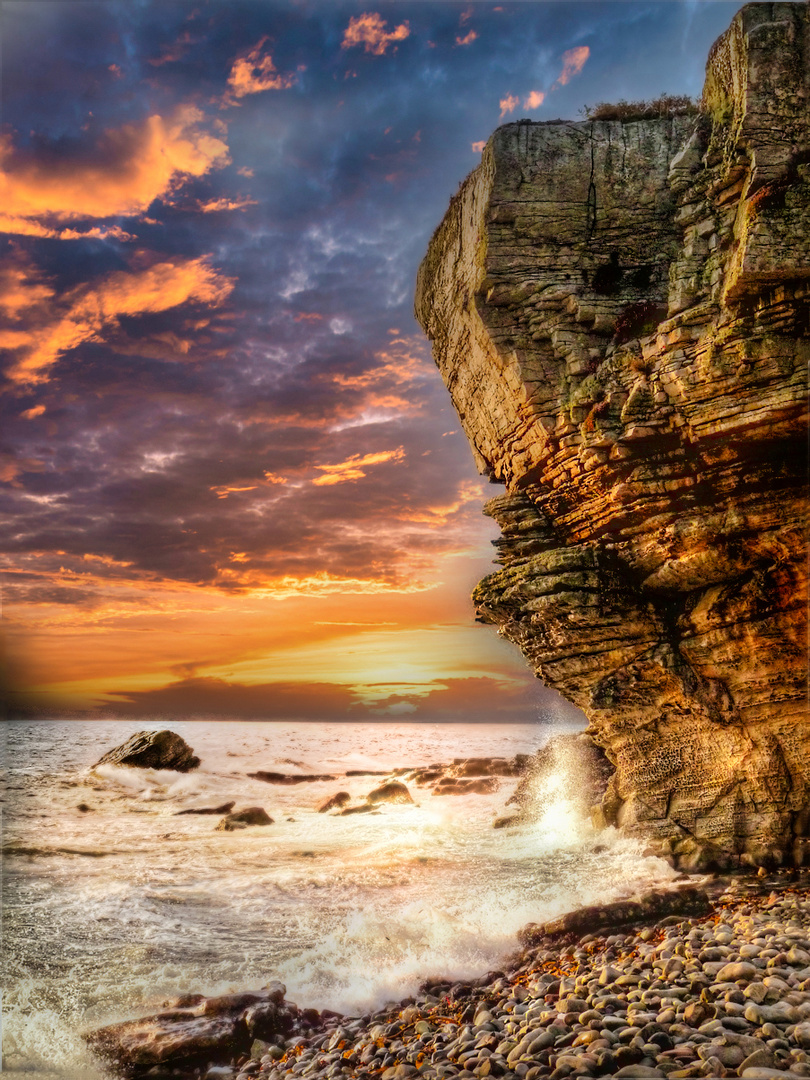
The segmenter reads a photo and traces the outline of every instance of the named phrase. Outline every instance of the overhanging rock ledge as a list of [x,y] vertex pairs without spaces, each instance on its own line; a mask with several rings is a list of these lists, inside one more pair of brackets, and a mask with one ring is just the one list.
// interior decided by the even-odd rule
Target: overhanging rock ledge
[[744,6],[710,52],[700,115],[637,120],[506,124],[495,132],[433,237],[417,278],[416,309],[481,471],[506,488],[484,508],[501,525],[500,570],[481,581],[473,596],[479,616],[520,647],[538,675],[585,711],[593,737],[617,767],[597,817],[644,837],[683,869],[810,862],[810,733],[807,690],[807,584],[808,362],[810,355],[810,9],[805,3],[766,3]]

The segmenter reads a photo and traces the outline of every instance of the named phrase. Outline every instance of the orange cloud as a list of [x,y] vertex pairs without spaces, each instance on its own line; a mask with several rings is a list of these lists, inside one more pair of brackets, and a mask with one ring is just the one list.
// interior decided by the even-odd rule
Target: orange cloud
[[554,87],[565,85],[569,82],[572,77],[580,73],[590,55],[590,50],[588,46],[579,46],[567,51],[563,53],[562,57],[563,63],[563,68],[561,73],[554,85]]
[[540,91],[531,91],[524,102],[524,108],[531,109],[533,110],[539,108],[543,102],[546,95]]
[[116,328],[120,316],[164,311],[192,301],[212,305],[220,304],[231,292],[234,281],[220,275],[208,265],[205,257],[163,262],[137,272],[116,271],[95,287],[81,287],[67,297],[67,311],[59,317],[22,331],[10,330],[0,331],[0,347],[21,350],[21,355],[9,373],[13,380],[22,383],[37,383],[45,380],[44,372],[55,363],[64,352],[85,342],[103,340],[105,333]]
[[203,203],[197,204],[196,209],[204,213],[237,210],[242,210],[248,207],[258,205],[257,201],[246,197],[234,199],[220,198]]
[[423,524],[431,528],[440,528],[446,526],[457,513],[471,502],[479,504],[485,496],[483,485],[478,481],[463,481],[459,487],[456,499],[447,505],[428,505],[415,510],[406,509],[396,515],[400,520]]
[[39,459],[15,457],[10,454],[0,454],[0,483],[10,483],[13,488],[22,488],[23,484],[15,478],[25,472],[42,472],[46,469],[44,463]]
[[34,419],[45,413],[46,409],[45,405],[40,404],[24,411],[20,414],[22,418],[29,419]]
[[343,38],[341,48],[346,49],[362,45],[367,53],[375,55],[383,55],[392,43],[404,40],[410,35],[409,25],[407,20],[390,32],[386,30],[387,22],[383,20],[380,14],[371,12],[351,17]]
[[404,448],[400,447],[395,450],[373,453],[362,456],[354,455],[343,462],[331,465],[321,465],[315,466],[326,475],[313,479],[312,483],[317,486],[332,485],[366,477],[364,469],[370,466],[391,461],[402,461],[405,456]]
[[470,30],[465,36],[457,36],[455,40],[457,45],[461,46],[465,46],[470,44],[478,38],[478,33],[474,30]]
[[225,99],[225,104],[238,104],[239,100],[245,96],[270,90],[279,90],[288,89],[296,83],[298,77],[296,73],[282,74],[277,71],[271,55],[261,52],[267,39],[266,35],[256,45],[235,59],[228,77],[229,92]]
[[140,122],[105,131],[90,152],[83,157],[54,164],[14,150],[8,139],[0,147],[0,203],[3,207],[5,224],[13,226],[10,231],[20,232],[23,220],[38,222],[43,218],[61,221],[79,218],[100,218],[144,213],[154,199],[164,196],[190,177],[198,177],[230,163],[227,144],[202,126],[205,116],[196,106],[179,106],[169,117],[153,115]]
[[102,227],[94,227],[84,230],[77,230],[72,228],[58,229],[49,228],[37,222],[26,219],[5,214],[0,214],[0,233],[15,235],[24,235],[55,239],[67,240],[96,238],[101,239],[113,238],[122,241],[129,241],[137,239],[135,235],[127,232],[118,226]]
[[[398,338],[391,341],[388,349],[375,353],[375,363],[369,370],[357,375],[334,373],[330,380],[342,388],[363,390],[363,411],[372,410],[374,416],[379,418],[380,414],[377,410],[392,411],[400,415],[418,413],[423,407],[411,392],[403,393],[404,389],[427,378],[433,378],[433,364],[422,355],[412,339]],[[338,431],[345,425],[338,425]]]
[[54,295],[54,290],[49,286],[39,281],[35,267],[21,255],[14,259],[9,259],[0,269],[0,307],[8,319],[17,320],[22,312],[47,301]]
[[227,498],[231,493],[239,493],[257,490],[258,485],[244,486],[239,486],[224,485],[210,488],[210,490],[216,493],[219,499]]
[[475,152],[479,153],[483,152],[486,145],[486,142],[482,140],[482,141],[473,142],[471,145],[471,149]]
[[499,105],[501,110],[500,115],[501,118],[515,110],[519,103],[519,98],[509,93],[505,98],[499,101]]

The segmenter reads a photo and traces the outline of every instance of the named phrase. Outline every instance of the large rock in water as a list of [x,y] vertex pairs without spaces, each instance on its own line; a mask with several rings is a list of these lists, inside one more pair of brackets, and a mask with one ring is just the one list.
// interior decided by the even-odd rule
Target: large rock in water
[[[226,1060],[248,1048],[254,1037],[266,1038],[276,1033],[288,1033],[299,1018],[299,1010],[293,1003],[284,1001],[285,986],[275,981],[259,991],[208,998],[198,995],[190,995],[168,1002],[161,1013],[110,1025],[87,1033],[84,1037],[93,1050],[113,1068],[126,1074],[163,1064],[180,1069],[183,1074],[195,1063],[199,1066],[212,1060]],[[309,1026],[320,1023],[318,1014],[309,1017]]]
[[481,582],[474,595],[478,616],[520,646],[539,677],[584,710],[591,734],[617,768],[602,805],[603,819],[650,839],[682,868],[810,861],[810,734],[807,699],[807,365],[810,349],[810,10],[805,3],[763,3],[744,6],[710,52],[701,113],[649,119],[507,124],[496,131],[432,239],[417,280],[416,309],[482,472],[507,489],[484,508],[501,525],[500,570]]
[[160,731],[143,731],[134,734],[123,744],[102,756],[95,764],[116,764],[142,768],[167,769],[182,772],[190,771],[199,765],[200,759],[194,755],[192,748],[177,734],[169,730]]

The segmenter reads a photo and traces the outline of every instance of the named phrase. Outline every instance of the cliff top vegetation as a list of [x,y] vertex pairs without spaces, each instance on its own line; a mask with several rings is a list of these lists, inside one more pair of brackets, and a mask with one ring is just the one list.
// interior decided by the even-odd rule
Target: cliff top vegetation
[[683,95],[662,95],[654,99],[643,101],[627,101],[623,99],[614,104],[603,102],[590,106],[585,106],[582,111],[588,120],[609,120],[630,121],[697,114],[700,110],[699,103],[689,96]]

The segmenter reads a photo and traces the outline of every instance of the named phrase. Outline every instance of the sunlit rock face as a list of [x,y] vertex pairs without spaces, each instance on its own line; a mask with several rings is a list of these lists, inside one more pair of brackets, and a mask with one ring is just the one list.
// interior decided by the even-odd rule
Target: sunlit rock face
[[501,525],[500,570],[483,580],[473,596],[480,617],[521,647],[537,675],[586,711],[592,734],[618,768],[596,817],[643,836],[683,868],[810,861],[810,732],[807,697],[807,366],[810,348],[810,8],[803,3],[746,5],[709,54],[702,114],[632,122],[512,123],[498,129],[437,230],[419,272],[415,307],[481,470],[506,490],[484,508]]

